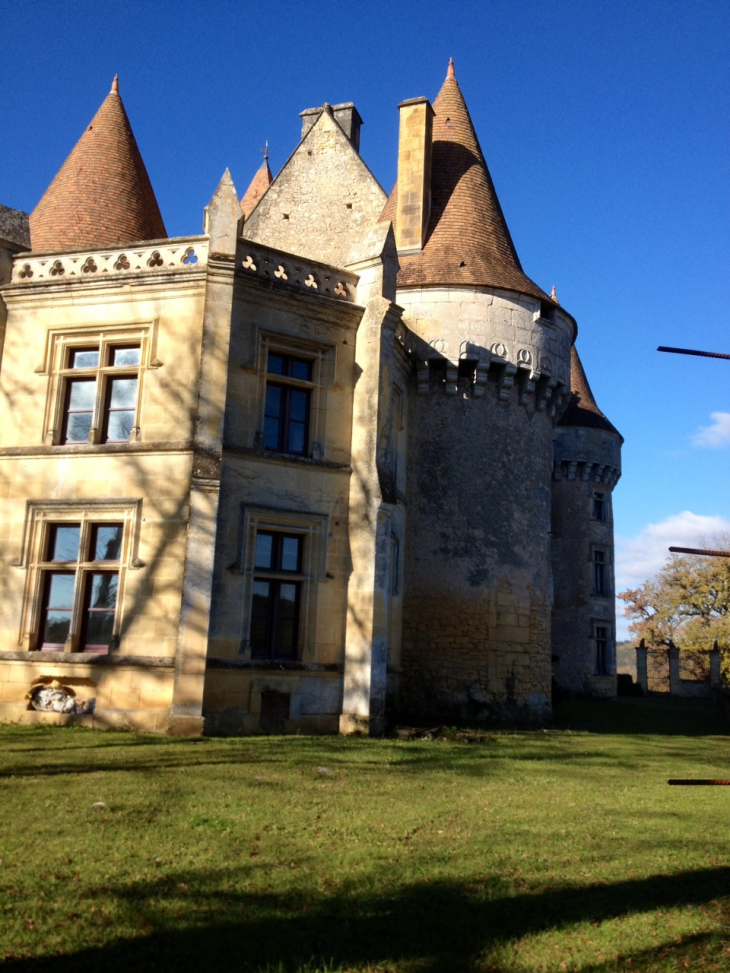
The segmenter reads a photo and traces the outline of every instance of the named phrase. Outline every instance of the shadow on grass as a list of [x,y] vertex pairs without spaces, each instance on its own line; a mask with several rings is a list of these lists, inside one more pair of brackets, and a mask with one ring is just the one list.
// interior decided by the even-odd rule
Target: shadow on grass
[[[730,893],[730,867],[719,867],[607,884],[551,888],[540,893],[510,892],[497,875],[468,883],[424,882],[381,894],[353,888],[323,895],[311,879],[292,892],[255,895],[245,891],[246,878],[256,866],[243,868],[204,872],[179,872],[155,881],[89,891],[95,902],[116,900],[118,910],[140,930],[140,935],[70,954],[36,959],[6,956],[5,966],[16,973],[82,973],[93,970],[201,970],[215,965],[225,970],[274,970],[333,969],[421,970],[425,973],[450,973],[481,969],[507,972],[510,967],[483,963],[526,936],[563,928],[569,938],[571,925],[584,922],[598,923],[636,913],[707,904]],[[678,950],[680,956],[703,952],[707,961],[701,968],[711,969],[709,958],[722,948],[719,936],[709,935],[623,955],[617,945],[617,960],[581,969],[594,971],[655,969],[663,951]]]
[[555,707],[553,726],[557,729],[577,730],[600,734],[632,734],[671,736],[705,736],[730,734],[730,722],[724,715],[718,703],[710,699],[684,699],[656,696],[637,698],[630,697],[613,699],[578,699],[564,700]]

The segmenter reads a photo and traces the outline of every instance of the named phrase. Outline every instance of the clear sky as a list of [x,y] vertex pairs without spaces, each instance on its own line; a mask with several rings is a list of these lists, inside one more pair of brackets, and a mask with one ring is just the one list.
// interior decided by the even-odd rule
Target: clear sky
[[427,0],[199,2],[188,0],[137,0],[127,3],[0,0],[3,55],[0,61],[0,203],[27,211],[33,208],[119,74],[120,90],[171,236],[201,232],[203,209],[227,165],[242,195],[261,160],[260,147],[269,139],[271,167],[276,173],[299,141],[300,111],[326,102],[354,101],[364,120],[360,152],[387,192],[395,181],[399,101],[422,95],[436,97],[451,55],[524,269],[545,290],[555,284],[560,302],[579,320],[578,346],[597,401],[625,437],[623,477],[615,493],[618,586],[637,583],[661,565],[669,543],[689,544],[730,526],[730,362],[657,354],[658,344],[730,352],[729,196],[730,180],[730,4],[724,0],[469,0],[454,4]]

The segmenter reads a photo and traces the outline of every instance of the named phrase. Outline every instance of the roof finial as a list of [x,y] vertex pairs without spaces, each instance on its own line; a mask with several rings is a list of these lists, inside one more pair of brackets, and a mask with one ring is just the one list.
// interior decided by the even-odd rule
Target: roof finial
[[453,58],[450,57],[447,72],[447,78],[455,78],[455,75]]
[[119,90],[118,75],[115,75],[112,84],[111,89],[111,93],[118,93]]
[[559,304],[559,302],[557,297],[555,285],[553,285],[552,288],[551,295],[550,295],[552,300],[557,304]]
[[265,147],[260,150],[263,154],[264,158],[264,162],[268,162],[269,154],[269,145],[268,138],[265,142]]

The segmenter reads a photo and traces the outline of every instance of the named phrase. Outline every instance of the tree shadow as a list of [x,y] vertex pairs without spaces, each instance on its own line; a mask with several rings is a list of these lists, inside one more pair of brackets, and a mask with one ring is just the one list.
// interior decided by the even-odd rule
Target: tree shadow
[[636,734],[670,736],[725,736],[730,734],[730,724],[716,701],[709,699],[690,699],[651,697],[621,697],[614,699],[576,699],[564,700],[554,708],[553,727],[602,734]]
[[[5,959],[9,970],[60,973],[112,968],[146,970],[197,970],[215,964],[222,969],[301,971],[312,959],[339,969],[418,970],[435,973],[484,969],[480,959],[491,950],[506,950],[522,938],[587,922],[599,923],[636,913],[706,904],[730,893],[730,867],[709,868],[605,884],[563,886],[536,893],[516,891],[497,875],[487,875],[469,884],[443,880],[417,883],[384,893],[352,886],[326,893],[304,874],[299,886],[282,893],[248,893],[245,882],[255,869],[275,866],[250,864],[225,870],[183,871],[154,880],[88,890],[95,903],[103,896],[114,899],[120,911],[140,929],[140,935],[86,948],[69,955]],[[582,968],[585,973],[624,969],[654,969],[663,952],[674,949],[680,957],[719,946],[719,938],[710,933],[621,956],[620,960]]]

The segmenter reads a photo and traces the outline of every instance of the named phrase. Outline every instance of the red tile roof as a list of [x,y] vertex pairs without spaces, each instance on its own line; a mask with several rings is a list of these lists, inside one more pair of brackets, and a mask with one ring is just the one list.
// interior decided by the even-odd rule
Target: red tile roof
[[[547,300],[547,295],[524,274],[512,240],[465,102],[454,73],[451,60],[446,79],[434,103],[431,214],[424,247],[419,254],[400,257],[401,268],[398,277],[398,287],[441,285],[487,286],[517,291]],[[381,221],[396,220],[397,183],[381,215]]]
[[266,155],[241,201],[241,207],[245,220],[249,217],[262,197],[266,192],[273,181],[273,177],[270,170]]
[[571,366],[570,371],[571,397],[568,406],[557,425],[600,429],[620,436],[619,432],[607,418],[597,405],[575,346],[573,345],[571,352]]
[[168,237],[154,193],[118,90],[118,83],[115,77],[112,89],[31,215],[30,220],[32,250],[55,250],[110,247]]

